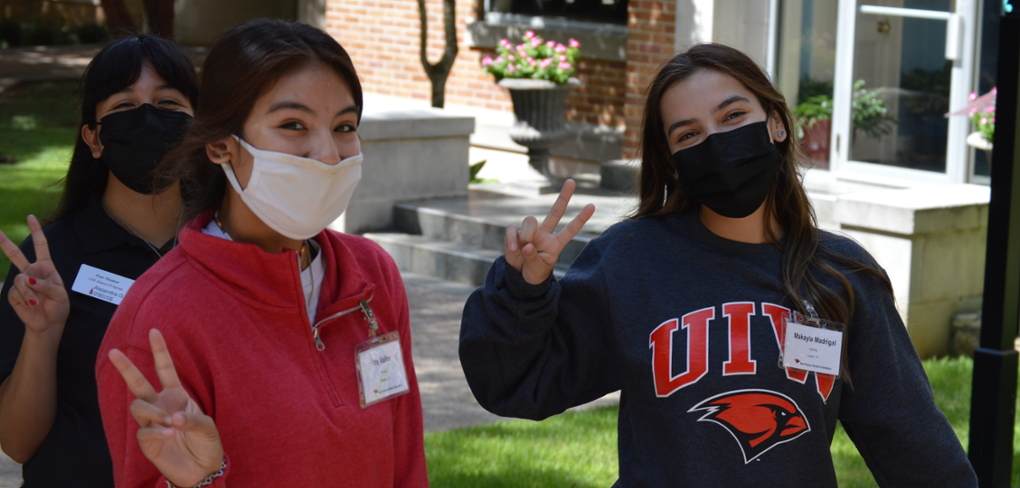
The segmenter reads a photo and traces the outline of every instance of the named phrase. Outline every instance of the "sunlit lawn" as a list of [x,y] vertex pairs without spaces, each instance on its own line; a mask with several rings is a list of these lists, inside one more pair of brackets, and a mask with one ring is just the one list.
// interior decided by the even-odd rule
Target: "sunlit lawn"
[[[616,431],[617,407],[605,407],[582,413],[569,413],[538,422],[516,420],[449,431],[426,434],[426,452],[431,485],[436,488],[453,487],[529,487],[610,487],[617,478]],[[937,403],[949,419],[962,443],[966,448],[969,417],[972,363],[969,358],[924,361],[924,366],[932,384]],[[843,430],[839,427],[832,443],[831,449],[840,488],[860,488],[877,486],[868,468]],[[1020,484],[1020,434],[1014,439],[1013,487]]]
[[[55,208],[62,188],[58,182],[65,175],[76,135],[78,119],[75,110],[76,81],[62,81],[22,84],[0,94],[0,156],[13,157],[19,162],[15,164],[0,164],[0,229],[14,241],[20,243],[29,233],[25,218],[30,212],[44,220]],[[0,280],[4,279],[11,263],[0,253]]]

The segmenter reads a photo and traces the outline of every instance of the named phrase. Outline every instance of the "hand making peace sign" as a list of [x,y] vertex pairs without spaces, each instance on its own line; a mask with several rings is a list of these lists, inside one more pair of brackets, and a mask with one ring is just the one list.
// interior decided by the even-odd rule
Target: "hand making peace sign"
[[35,250],[36,261],[32,264],[18,247],[0,231],[0,248],[20,272],[15,278],[8,297],[10,304],[29,331],[39,333],[50,331],[62,332],[70,311],[70,303],[64,284],[51,259],[47,240],[36,217],[30,214],[27,218]]
[[564,184],[558,197],[542,224],[538,225],[537,220],[533,215],[525,218],[520,229],[513,225],[507,227],[504,245],[504,252],[507,263],[520,273],[528,283],[536,285],[544,282],[550,275],[564,247],[578,233],[593,214],[595,209],[594,204],[587,204],[575,218],[558,233],[554,233],[555,229],[565,212],[576,185],[573,180],[568,179]]
[[109,359],[121,374],[130,390],[136,397],[129,410],[140,426],[137,437],[142,452],[166,478],[177,486],[194,486],[219,469],[223,458],[223,448],[213,419],[203,413],[198,405],[181,385],[163,336],[157,329],[150,329],[149,336],[155,369],[163,390],[157,392],[145,377],[122,351],[113,348],[109,353]]

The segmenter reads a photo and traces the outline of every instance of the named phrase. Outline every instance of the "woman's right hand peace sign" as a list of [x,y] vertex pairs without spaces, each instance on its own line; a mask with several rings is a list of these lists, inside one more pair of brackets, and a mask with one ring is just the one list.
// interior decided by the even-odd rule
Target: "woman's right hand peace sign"
[[198,405],[181,385],[164,339],[158,330],[150,329],[149,338],[156,372],[162,387],[158,393],[145,377],[122,351],[113,348],[109,353],[109,359],[121,374],[130,390],[136,397],[129,409],[140,426],[137,437],[142,452],[170,482],[182,487],[193,486],[219,470],[223,459],[223,447],[213,419],[203,413]]
[[575,218],[558,233],[554,233],[555,229],[565,212],[576,185],[573,180],[568,179],[564,184],[558,198],[540,226],[532,215],[525,218],[520,229],[513,225],[507,227],[504,245],[504,252],[507,263],[520,273],[528,283],[535,285],[543,283],[550,276],[564,247],[578,233],[593,214],[595,209],[594,204],[587,204]]
[[61,334],[70,311],[69,298],[60,275],[51,259],[47,240],[36,217],[29,214],[27,219],[34,245],[36,261],[32,264],[16,245],[0,231],[0,248],[12,263],[21,272],[14,279],[8,296],[9,302],[26,327],[27,331],[39,333],[51,331]]

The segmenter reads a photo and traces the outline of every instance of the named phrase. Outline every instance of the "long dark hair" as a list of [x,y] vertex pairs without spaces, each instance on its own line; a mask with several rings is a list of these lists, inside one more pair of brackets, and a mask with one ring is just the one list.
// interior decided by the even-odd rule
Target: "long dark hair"
[[[783,163],[778,167],[766,201],[768,218],[773,218],[785,232],[785,238],[781,243],[769,225],[765,226],[767,239],[782,250],[782,280],[785,291],[796,310],[806,313],[804,301],[811,303],[821,317],[849,325],[855,304],[852,287],[844,275],[829,263],[835,263],[850,273],[861,272],[877,277],[891,294],[892,288],[888,278],[878,270],[832,251],[819,243],[819,232],[816,217],[797,170],[799,166],[808,164],[806,156],[793,135],[794,119],[783,95],[774,88],[767,74],[750,58],[736,49],[718,44],[699,44],[674,57],[662,68],[649,87],[642,130],[640,192],[640,203],[634,218],[659,217],[697,209],[699,205],[687,199],[679,190],[660,108],[663,95],[671,87],[701,69],[710,69],[730,76],[740,82],[755,95],[769,117],[777,115],[791,136],[775,143],[783,158]],[[823,285],[813,271],[830,275],[841,283],[846,298]]]
[[93,157],[89,147],[81,136],[80,128],[86,125],[94,129],[97,122],[96,108],[102,101],[135,83],[141,74],[143,63],[148,62],[152,67],[169,85],[178,90],[189,99],[193,106],[198,100],[198,81],[193,64],[184,52],[173,42],[155,36],[139,35],[113,40],[99,51],[87,67],[79,82],[79,104],[81,120],[61,199],[51,221],[65,217],[84,207],[93,196],[101,195],[105,191],[109,171],[105,163]]
[[209,160],[206,151],[206,144],[221,140],[233,134],[241,136],[244,124],[257,100],[282,77],[313,62],[322,63],[334,70],[347,83],[358,109],[358,119],[360,123],[363,100],[362,88],[351,59],[344,49],[330,36],[315,28],[301,23],[267,19],[257,19],[232,28],[221,36],[212,46],[204,63],[202,91],[195,109],[195,119],[182,143],[169,154],[157,169],[164,181],[181,181],[184,217],[188,221],[202,211],[219,207],[226,189],[226,178],[221,168]]

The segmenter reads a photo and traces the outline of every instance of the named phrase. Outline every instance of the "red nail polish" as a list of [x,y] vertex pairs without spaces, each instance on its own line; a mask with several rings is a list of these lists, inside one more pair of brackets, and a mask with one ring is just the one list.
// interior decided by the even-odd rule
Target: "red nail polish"
[[31,277],[30,276],[27,280],[28,284],[32,286],[34,286],[37,284],[37,280],[35,278]]
[[37,299],[33,297],[28,300],[29,305],[32,306],[36,306],[38,303]]

